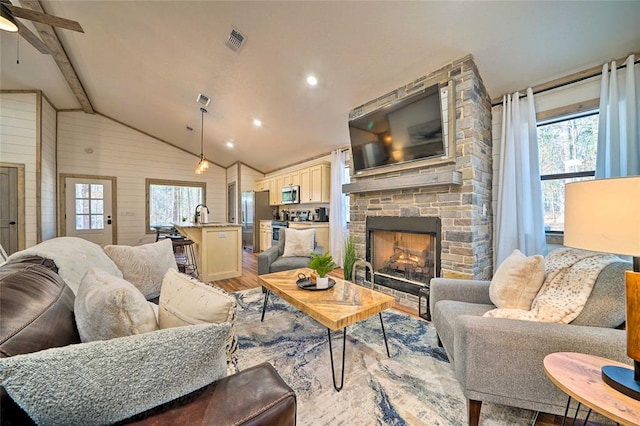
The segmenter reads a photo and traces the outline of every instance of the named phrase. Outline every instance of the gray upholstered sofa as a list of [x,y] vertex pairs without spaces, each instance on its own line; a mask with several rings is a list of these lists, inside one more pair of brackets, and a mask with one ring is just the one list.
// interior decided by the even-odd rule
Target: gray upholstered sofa
[[625,298],[624,271],[632,268],[627,262],[617,262],[608,265],[600,272],[585,307],[577,318],[569,324],[547,323],[508,319],[481,317],[486,312],[495,308],[489,297],[489,281],[482,281],[436,278],[431,280],[429,305],[439,341],[445,349],[464,394],[468,401],[468,413],[469,425],[476,426],[479,420],[481,404],[485,401],[555,414],[563,414],[568,397],[548,379],[543,369],[543,359],[548,354],[556,352],[581,352],[623,362],[630,363],[630,359],[626,356],[626,331],[614,328],[624,323]]
[[[286,232],[281,232],[278,244],[271,247],[259,254],[258,255],[258,275],[260,275],[277,272],[307,267],[311,257],[309,256],[303,256],[283,257],[285,244],[286,244]],[[322,254],[324,249],[323,246],[316,245],[314,251],[315,253]]]

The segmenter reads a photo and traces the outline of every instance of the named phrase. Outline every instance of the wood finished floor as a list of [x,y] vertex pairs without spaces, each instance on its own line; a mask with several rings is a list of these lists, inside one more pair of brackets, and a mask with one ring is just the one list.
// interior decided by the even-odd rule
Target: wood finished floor
[[[241,277],[215,281],[216,285],[229,292],[233,292],[237,291],[246,290],[258,287],[257,274],[257,255],[244,250],[242,252],[243,272]],[[562,424],[562,417],[544,413],[540,413],[534,426],[554,426]],[[395,308],[417,318],[421,319],[418,315],[417,308],[415,309],[396,304]],[[600,423],[590,422],[584,425],[582,421],[576,421],[573,426],[602,426]],[[343,270],[339,268],[330,273],[331,276],[343,278]]]

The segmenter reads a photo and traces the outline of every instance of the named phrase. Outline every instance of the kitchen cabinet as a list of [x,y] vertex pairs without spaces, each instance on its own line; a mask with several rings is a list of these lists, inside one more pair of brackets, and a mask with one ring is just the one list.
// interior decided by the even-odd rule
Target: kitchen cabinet
[[317,245],[322,246],[324,251],[329,251],[329,226],[328,222],[289,222],[289,228],[296,229],[316,229],[316,241]]
[[281,186],[279,189],[277,186],[276,178],[271,178],[267,180],[268,184],[269,196],[269,204],[272,206],[277,206],[281,204]]
[[299,176],[300,178],[300,191],[301,195],[300,199],[300,203],[329,202],[330,196],[330,166],[327,164],[318,164],[305,169],[300,170]]
[[254,188],[255,191],[258,192],[264,191],[269,189],[268,186],[268,180],[259,180],[257,181],[256,182]]
[[299,171],[295,171],[287,174],[283,176],[283,185],[284,187],[295,186],[299,186],[300,184],[300,175]]
[[260,223],[260,230],[259,234],[260,242],[260,246],[261,252],[272,246],[272,230],[271,221],[261,220]]

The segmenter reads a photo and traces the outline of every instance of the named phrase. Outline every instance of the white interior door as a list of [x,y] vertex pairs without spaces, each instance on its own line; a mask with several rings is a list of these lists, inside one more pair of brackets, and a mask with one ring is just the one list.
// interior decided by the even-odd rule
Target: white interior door
[[103,246],[114,243],[112,229],[113,223],[112,200],[112,180],[66,177],[65,182],[65,213],[66,235],[82,238]]

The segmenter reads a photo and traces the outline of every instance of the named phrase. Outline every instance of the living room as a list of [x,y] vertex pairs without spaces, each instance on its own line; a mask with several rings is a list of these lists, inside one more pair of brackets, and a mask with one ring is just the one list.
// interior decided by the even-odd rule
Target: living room
[[[326,3],[322,2],[284,3],[185,2],[138,5],[134,2],[112,3],[42,2],[44,12],[80,22],[85,32],[54,30],[67,60],[41,53],[19,36],[2,32],[2,90],[0,94],[1,165],[16,167],[21,175],[17,247],[20,251],[59,236],[70,235],[65,217],[65,183],[78,178],[105,180],[111,187],[113,201],[109,244],[137,246],[155,241],[147,199],[152,182],[196,183],[204,187],[202,202],[210,209],[209,222],[241,223],[241,192],[255,190],[259,181],[332,160],[332,152],[344,150],[351,180],[347,188],[350,218],[344,227],[354,239],[359,258],[367,254],[367,218],[379,216],[404,217],[440,216],[442,225],[439,277],[489,281],[505,255],[495,253],[500,184],[503,96],[533,88],[537,124],[550,123],[555,118],[589,114],[599,109],[602,65],[616,59],[619,66],[633,53],[637,62],[640,36],[637,24],[638,2],[606,2],[544,4],[476,2],[470,3]],[[447,159],[412,168],[353,173],[348,122],[363,112],[384,107],[391,94],[401,99],[412,91],[406,87],[430,83],[444,87],[451,82],[453,91]],[[434,185],[417,184],[410,179],[436,173],[461,177],[459,182]],[[396,301],[418,311],[419,295],[392,288]],[[562,223],[554,221],[546,234],[546,243],[562,245]],[[231,29],[243,36],[240,48],[233,52],[224,42]],[[330,201],[300,205],[301,210],[329,207],[331,227],[334,223]],[[506,22],[517,22],[523,27],[513,35],[502,29]],[[193,170],[203,157],[211,166],[199,176]],[[48,45],[45,31],[21,20]],[[179,214],[181,221],[192,221],[192,208]],[[315,87],[305,81],[310,71],[318,77]],[[211,98],[209,105],[196,100],[199,93]],[[390,188],[400,179],[408,179],[408,186]],[[32,8],[34,2],[24,1],[14,5]],[[615,34],[608,34],[602,27],[615,26]],[[314,423],[299,414],[301,424]],[[602,20],[597,31],[592,28],[596,19]],[[361,187],[387,185],[372,191]],[[485,404],[482,413],[495,414]],[[170,37],[165,28],[178,28]]]

